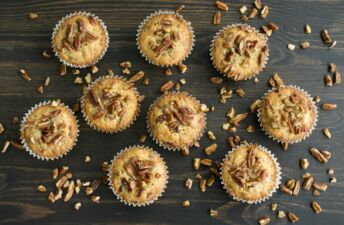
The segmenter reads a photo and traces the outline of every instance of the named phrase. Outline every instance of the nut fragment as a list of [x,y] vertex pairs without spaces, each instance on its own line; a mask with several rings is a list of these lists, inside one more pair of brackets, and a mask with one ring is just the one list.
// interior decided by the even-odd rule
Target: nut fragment
[[211,176],[207,179],[206,184],[208,187],[211,187],[215,181],[215,177],[213,175]]
[[258,219],[258,223],[261,225],[266,225],[270,223],[270,217],[269,217],[266,215],[263,216]]
[[220,1],[216,1],[215,6],[216,4],[216,7],[224,11],[228,11],[229,10],[229,6],[225,3]]
[[35,20],[38,19],[39,15],[36,13],[29,13],[29,17],[31,20]]
[[327,172],[329,175],[333,175],[335,173],[334,169],[330,168],[327,170]]
[[209,166],[210,167],[212,163],[212,160],[210,159],[204,158],[206,159],[201,159],[200,164],[204,166]]
[[221,22],[221,12],[215,12],[213,18],[213,25],[219,25]]
[[186,72],[187,68],[188,67],[184,64],[181,63],[177,65],[177,66],[179,70],[181,74],[182,72],[182,74]]
[[47,190],[45,186],[44,185],[41,185],[37,186],[36,190],[40,192],[46,192]]
[[208,137],[211,141],[215,141],[216,139],[216,137],[212,131],[208,131],[207,133]]
[[78,69],[72,69],[72,74],[75,75],[79,75],[80,74],[80,70]]
[[200,187],[201,192],[205,192],[206,190],[206,180],[205,179],[201,179],[199,185],[199,189]]
[[129,69],[133,66],[132,65],[130,61],[123,61],[125,62],[121,62],[120,65],[120,66],[125,69]]
[[57,188],[61,188],[67,180],[68,179],[67,176],[62,176],[55,184],[55,185]]
[[307,23],[304,27],[304,31],[306,34],[310,34],[311,32],[311,28]]
[[286,151],[287,149],[288,151],[288,146],[289,146],[288,142],[281,142],[280,144],[282,149]]
[[328,67],[329,72],[331,72],[332,73],[336,71],[336,64],[332,63],[330,63]]
[[37,85],[37,92],[41,94],[42,94],[44,93],[44,89],[43,85],[39,85],[38,87]]
[[328,138],[330,139],[332,136],[330,132],[329,128],[324,128],[323,130],[323,134]]
[[149,84],[149,78],[145,78],[142,83],[143,85],[148,86]]
[[324,77],[324,82],[325,86],[332,86],[333,84],[331,76],[328,74]]
[[25,69],[21,69],[19,70],[22,77],[25,81],[31,81],[32,79],[31,78]]
[[216,210],[210,209],[209,211],[209,215],[212,217],[217,217],[218,215],[218,211]]
[[239,10],[241,13],[242,14],[246,13],[247,9],[247,7],[248,6],[244,5],[242,6],[241,6]]
[[46,87],[49,86],[50,82],[50,78],[51,77],[47,76],[44,83],[44,87],[45,85]]
[[299,219],[294,213],[290,212],[289,211],[287,215],[290,222],[293,223],[297,222]]
[[0,123],[0,134],[1,134],[5,131],[4,127],[2,123]]
[[241,97],[244,97],[246,93],[245,93],[244,89],[240,88],[239,88],[235,90],[236,94]]
[[94,74],[98,72],[99,70],[97,66],[96,65],[92,65],[89,69],[92,74]]
[[174,84],[175,83],[171,80],[166,82],[160,87],[160,91],[163,92],[165,92],[171,89],[172,87],[173,89]]
[[306,178],[305,177],[303,184],[303,189],[306,190],[310,190],[312,186],[313,182],[313,177],[311,176]]
[[83,83],[83,81],[81,77],[76,77],[74,80],[74,84],[78,84],[76,85],[81,84]]
[[176,13],[180,13],[186,6],[185,5],[181,5],[177,7],[175,11]]
[[332,80],[334,80],[334,84],[340,84],[341,82],[341,75],[337,70],[334,75],[334,79]]
[[318,149],[314,148],[311,148],[310,151],[311,155],[318,161],[322,163],[327,163],[328,161],[327,157],[325,157],[325,155],[321,153]]
[[314,188],[319,191],[323,192],[327,190],[327,186],[328,187],[326,183],[318,182],[313,182],[313,186],[312,184],[313,188]]
[[276,203],[272,203],[271,205],[271,209],[272,211],[276,211],[277,207],[277,204]]
[[221,83],[222,83],[223,79],[220,77],[218,77],[214,76],[210,78],[210,82],[214,84],[218,84],[217,85]]
[[319,214],[322,210],[322,209],[318,202],[317,202],[313,200],[311,203],[311,206],[313,210],[316,214]]
[[283,210],[279,210],[277,214],[277,216],[280,220],[281,219],[285,217],[285,212]]
[[75,210],[79,210],[81,208],[81,204],[82,203],[78,202],[74,205]]
[[10,141],[10,142],[13,147],[19,150],[25,150],[24,146],[21,144],[13,140]]
[[60,67],[60,74],[61,76],[65,76],[67,73],[67,66],[65,64],[61,64]]
[[167,68],[164,73],[165,73],[166,76],[170,76],[174,74],[173,73],[171,69],[169,68]]
[[268,16],[269,12],[269,8],[266,4],[261,11],[261,12],[260,16],[264,19]]
[[322,30],[320,31],[321,37],[324,43],[329,44],[333,41],[332,40],[327,30]]
[[7,150],[10,144],[10,140],[9,142],[8,140],[4,142],[1,153],[6,153]]
[[333,110],[337,108],[337,104],[331,103],[325,102],[327,103],[323,103],[322,105],[322,109],[327,110]]
[[190,201],[188,200],[186,200],[182,202],[182,206],[185,207],[189,207],[190,205]]
[[255,0],[254,2],[254,6],[258,9],[261,9],[261,0]]
[[252,125],[248,125],[246,128],[246,130],[249,134],[250,133],[254,132],[254,127]]
[[129,82],[135,82],[143,78],[145,74],[144,75],[144,71],[140,71],[138,72],[129,79]]
[[293,51],[293,49],[294,51],[296,46],[293,44],[288,44],[288,46],[287,46],[289,50]]
[[300,42],[300,47],[304,49],[306,49],[310,47],[310,43],[307,41],[304,41]]
[[67,191],[67,192],[64,198],[64,202],[68,202],[72,197],[74,193],[75,187],[75,182],[73,181],[72,180],[69,184]]
[[297,180],[295,183],[294,189],[293,189],[292,193],[295,197],[296,196],[299,194],[301,183],[300,185],[300,181]]
[[200,158],[194,158],[193,161],[193,167],[196,171],[197,170],[200,168],[200,160],[201,162]]
[[282,184],[281,184],[279,189],[280,191],[289,195],[292,195],[292,190],[287,187],[286,185]]
[[250,107],[249,107],[252,113],[255,113],[260,105],[262,101],[260,99],[256,99],[251,105],[250,103]]
[[300,165],[301,169],[306,170],[309,166],[309,162],[307,158],[302,158],[304,159],[300,159]]
[[214,143],[208,146],[204,149],[205,154],[209,156],[209,155],[213,154],[216,150],[217,149],[217,145],[218,144]]
[[334,177],[330,177],[329,182],[332,183],[337,183],[337,179]]
[[185,181],[185,186],[187,189],[191,189],[192,188],[193,180],[189,178]]

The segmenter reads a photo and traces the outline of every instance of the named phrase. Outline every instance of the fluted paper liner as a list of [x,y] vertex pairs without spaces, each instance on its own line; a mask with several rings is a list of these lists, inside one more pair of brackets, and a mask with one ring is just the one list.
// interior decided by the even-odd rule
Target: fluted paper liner
[[[191,97],[200,107],[201,104],[199,100],[198,100],[190,94],[186,92],[182,92],[175,91],[171,92],[168,92],[159,97],[150,105],[147,115],[147,128],[150,135],[153,140],[161,147],[167,150],[176,151],[180,151],[184,148],[179,148],[167,145],[155,138],[155,137],[151,129],[150,130],[149,120],[149,116],[151,113],[152,108],[162,99],[167,96],[172,95],[178,94],[179,95],[183,95],[187,97]],[[189,148],[193,146],[196,142],[198,142],[203,135],[205,131],[206,127],[206,115],[203,111],[202,113],[203,117],[204,117],[204,121],[203,128],[196,139],[195,140],[195,141],[186,146],[183,147],[188,148]]]
[[[245,143],[247,144],[242,144],[234,148],[226,154],[221,164],[220,175],[221,183],[227,194],[231,195],[232,196],[234,200],[250,204],[257,204],[263,202],[267,200],[278,190],[279,186],[281,183],[281,169],[280,165],[277,161],[277,159],[269,150],[262,146],[257,144],[249,143]],[[258,149],[267,153],[274,162],[275,163],[277,172],[276,173],[276,178],[274,187],[268,195],[261,198],[262,199],[254,200],[249,200],[243,199],[237,196],[235,196],[235,193],[228,189],[223,179],[223,168],[225,160],[235,151],[240,148],[245,146],[249,146],[252,145],[256,145]]]
[[[76,144],[78,140],[79,132],[79,126],[78,121],[73,111],[66,105],[58,100],[49,101],[45,101],[41,102],[30,108],[26,114],[24,115],[20,125],[20,136],[21,142],[26,152],[27,152],[32,156],[37,159],[49,161],[49,160],[53,160],[62,158],[63,156],[68,154],[73,148]],[[49,105],[53,103],[53,102],[57,102],[59,105],[64,107],[74,116],[76,123],[76,128],[77,132],[75,137],[74,144],[61,155],[53,158],[49,157],[45,157],[36,153],[32,150],[30,148],[22,134],[24,130],[24,126],[27,120],[29,115],[35,110],[40,107],[45,105]]]
[[[159,154],[151,148],[147,147],[143,145],[136,145],[128,147],[127,147],[123,149],[115,155],[109,167],[107,176],[109,185],[110,188],[118,200],[126,205],[136,207],[143,207],[151,204],[157,200],[162,196],[165,191],[167,187],[169,177],[168,174],[169,173],[168,168],[164,160],[161,156],[160,154]],[[160,194],[155,198],[148,202],[144,203],[135,203],[129,202],[123,199],[115,190],[112,184],[112,170],[113,164],[118,157],[122,154],[126,152],[137,148],[146,149],[144,150],[150,151],[160,158],[162,162],[164,165],[166,172],[166,182]]]
[[[167,11],[159,10],[153,13],[152,13],[143,20],[140,24],[138,29],[137,30],[136,39],[136,43],[141,55],[150,63],[157,66],[164,67],[168,67],[172,66],[177,65],[183,61],[188,58],[192,51],[194,46],[195,38],[194,32],[192,27],[191,22],[185,20],[181,14],[177,13],[174,11]],[[162,15],[162,14],[166,14],[175,15],[183,21],[188,27],[191,33],[192,39],[192,41],[189,52],[188,53],[183,59],[181,59],[179,63],[166,65],[161,65],[156,63],[152,61],[143,53],[139,40],[140,34],[142,29],[148,20],[155,16]]]
[[[235,81],[244,81],[252,78],[258,75],[266,66],[268,62],[269,58],[269,54],[268,37],[265,35],[256,30],[255,28],[247,24],[243,24],[239,23],[237,24],[227,25],[218,31],[213,38],[211,42],[210,49],[210,56],[212,63],[212,64],[217,71],[224,76],[229,78]],[[268,49],[265,62],[264,61],[264,65],[262,65],[260,69],[251,75],[239,80],[236,80],[231,77],[228,77],[225,73],[220,70],[214,62],[213,52],[214,44],[214,43],[216,39],[221,33],[227,29],[238,27],[241,26],[245,29],[254,32],[256,32],[262,39],[266,41],[266,45]]]
[[[85,68],[94,65],[102,59],[106,52],[108,48],[109,44],[109,36],[106,25],[105,24],[99,17],[92,13],[83,11],[79,11],[77,12],[71,13],[62,18],[55,26],[53,30],[51,41],[51,45],[56,57],[60,60],[60,62],[70,67],[77,68]],[[102,27],[105,33],[106,38],[106,42],[105,47],[102,53],[98,58],[94,60],[94,62],[90,64],[80,65],[76,65],[68,62],[61,57],[60,56],[58,52],[55,48],[54,46],[54,42],[55,36],[59,28],[65,21],[65,20],[77,15],[90,16],[91,16],[95,18],[99,23]]]
[[[287,88],[292,88],[297,90],[304,94],[309,100],[313,106],[314,107],[315,115],[314,122],[312,128],[299,139],[295,140],[292,140],[286,143],[290,144],[299,143],[299,142],[304,140],[309,137],[315,128],[317,124],[318,118],[318,113],[317,108],[313,100],[307,91],[304,90],[297,86],[293,85],[282,86],[284,87]],[[266,135],[270,138],[277,142],[281,143],[285,142],[274,137],[265,129],[261,120],[260,107],[259,105],[257,112],[258,119],[260,126]],[[268,94],[277,90],[279,88],[277,87],[271,89],[266,93],[265,93],[262,99],[264,99]]]
[[83,95],[80,100],[81,106],[81,111],[86,122],[90,127],[97,131],[110,134],[116,133],[124,130],[128,128],[135,122],[140,111],[140,107],[141,107],[140,101],[141,97],[133,83],[133,88],[135,92],[135,94],[138,100],[138,105],[134,116],[131,122],[131,123],[126,124],[128,125],[122,128],[118,128],[114,130],[104,130],[92,124],[92,121],[90,121],[84,110],[84,99],[88,97],[87,96],[92,87],[97,83],[103,80],[108,79],[118,79],[126,83],[130,83],[128,80],[122,77],[115,75],[106,75],[100,77],[93,82],[88,85],[87,90]]

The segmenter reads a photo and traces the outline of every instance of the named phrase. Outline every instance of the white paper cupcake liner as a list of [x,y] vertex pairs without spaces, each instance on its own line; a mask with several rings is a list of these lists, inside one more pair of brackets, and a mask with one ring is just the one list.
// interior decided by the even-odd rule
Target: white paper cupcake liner
[[[105,24],[99,17],[92,13],[83,11],[79,11],[79,12],[70,13],[70,14],[64,17],[56,24],[54,29],[53,30],[51,41],[51,45],[56,57],[60,60],[60,62],[70,67],[77,68],[85,68],[94,65],[102,59],[106,52],[109,46],[109,36],[106,25]],[[91,16],[95,18],[100,24],[102,27],[105,33],[106,39],[106,44],[104,49],[102,53],[98,58],[94,60],[94,62],[90,64],[80,65],[76,65],[68,62],[61,57],[60,56],[57,50],[55,49],[54,44],[54,39],[57,32],[59,28],[65,21],[66,20],[76,15]]]
[[141,97],[133,83],[133,88],[138,99],[138,105],[134,117],[131,122],[132,123],[127,124],[127,126],[113,130],[104,130],[92,124],[92,122],[88,117],[85,111],[84,110],[84,99],[87,98],[89,90],[97,83],[103,80],[108,79],[117,79],[122,81],[126,83],[130,83],[128,80],[122,77],[115,75],[106,75],[100,77],[93,82],[88,85],[87,90],[81,98],[80,101],[81,111],[84,118],[87,124],[96,131],[105,133],[112,134],[120,132],[130,127],[136,120],[138,115],[139,115],[141,106],[140,101]]
[[[258,31],[253,27],[247,24],[243,24],[239,23],[238,24],[234,24],[228,25],[222,28],[216,33],[211,42],[210,49],[210,56],[212,63],[212,64],[217,71],[224,76],[229,78],[235,81],[244,81],[252,78],[256,76],[263,70],[264,70],[269,60],[269,54],[268,37],[264,34],[263,34]],[[218,68],[214,61],[213,53],[214,43],[216,39],[221,33],[227,29],[231,28],[240,27],[238,26],[242,26],[244,29],[252,31],[257,33],[262,39],[266,41],[266,45],[268,49],[265,62],[264,61],[264,65],[261,66],[260,70],[257,71],[251,75],[246,77],[242,79],[235,79],[231,77],[229,77],[223,72]]]
[[[59,159],[68,154],[73,148],[76,144],[78,140],[79,134],[79,126],[77,118],[72,110],[66,105],[58,100],[51,101],[49,100],[50,101],[45,101],[41,102],[30,108],[26,114],[24,115],[22,120],[20,124],[20,136],[21,142],[25,150],[32,156],[37,159],[49,161],[52,160]],[[45,157],[36,153],[32,150],[31,150],[24,137],[23,138],[24,126],[29,116],[33,111],[42,106],[51,104],[56,101],[59,105],[64,107],[74,116],[76,123],[76,129],[77,131],[75,139],[73,145],[62,154],[62,155],[54,157]]]
[[[165,191],[167,187],[169,177],[169,173],[168,168],[164,160],[159,153],[158,153],[151,148],[141,145],[133,145],[135,146],[126,147],[116,154],[110,164],[107,176],[109,185],[110,188],[118,200],[126,205],[136,207],[142,207],[150,205],[161,197]],[[129,202],[125,200],[117,193],[112,184],[112,170],[113,164],[117,158],[118,157],[122,154],[126,152],[137,148],[143,148],[151,152],[160,158],[164,165],[166,172],[166,182],[160,194],[155,198],[148,202],[144,203],[135,203]]]
[[[221,164],[220,173],[221,184],[222,184],[224,189],[226,193],[232,196],[234,200],[250,204],[257,204],[263,202],[267,200],[278,190],[279,186],[281,183],[281,174],[282,176],[280,164],[278,163],[277,159],[273,153],[272,153],[266,148],[260,145],[251,143],[246,143],[238,146],[234,148],[226,154]],[[274,187],[267,196],[264,196],[263,198],[256,200],[246,200],[234,195],[234,193],[226,186],[224,181],[223,178],[223,168],[225,160],[235,151],[240,148],[245,146],[249,146],[252,145],[256,145],[258,149],[263,151],[269,155],[271,159],[275,162],[276,168],[277,170],[275,183]]]
[[[155,104],[162,99],[167,96],[172,95],[178,94],[179,95],[183,95],[189,97],[191,97],[197,104],[201,105],[200,101],[198,100],[190,94],[186,92],[182,92],[174,91],[173,92],[169,92],[157,98],[150,106],[148,111],[146,121],[147,119],[147,129],[151,137],[155,142],[158,145],[163,148],[167,150],[174,151],[180,151],[184,148],[180,148],[167,145],[157,139],[150,128],[149,121],[149,116],[151,113],[152,108],[156,105]],[[185,148],[189,148],[191,147],[200,140],[203,135],[205,131],[207,122],[206,121],[206,115],[203,111],[202,114],[204,118],[204,121],[203,128],[194,142],[190,143],[187,147],[186,145]]]
[[[318,118],[318,111],[316,106],[312,98],[308,92],[303,89],[300,88],[300,87],[293,85],[282,86],[284,87],[287,88],[292,88],[297,90],[304,94],[309,100],[314,108],[315,114],[314,122],[312,127],[308,132],[304,134],[304,136],[296,140],[293,140],[286,143],[290,144],[299,143],[299,142],[304,140],[309,137],[315,128],[317,124]],[[274,137],[265,129],[261,120],[260,105],[258,109],[257,108],[257,113],[258,119],[260,126],[266,135],[270,138],[280,143],[286,142],[285,141],[277,139],[278,138]],[[270,93],[275,91],[279,88],[277,87],[270,89],[267,93],[266,92],[262,98],[262,100]]]
[[[136,42],[138,49],[140,52],[141,56],[145,58],[148,62],[154,65],[162,67],[170,67],[176,65],[177,65],[188,58],[190,55],[193,49],[195,41],[195,37],[194,32],[192,27],[191,22],[185,20],[182,15],[177,13],[174,11],[166,11],[160,10],[153,13],[152,13],[143,20],[140,24],[137,30],[136,38]],[[140,43],[139,39],[141,31],[144,26],[148,20],[155,16],[161,15],[162,14],[166,14],[175,15],[183,21],[188,27],[192,35],[192,41],[190,49],[187,55],[177,63],[176,64],[162,65],[156,63],[152,61],[143,53]]]

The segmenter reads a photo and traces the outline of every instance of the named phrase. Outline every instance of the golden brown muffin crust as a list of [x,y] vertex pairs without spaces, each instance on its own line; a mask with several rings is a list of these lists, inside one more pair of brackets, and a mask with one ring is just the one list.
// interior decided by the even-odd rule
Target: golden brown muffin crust
[[150,60],[154,64],[162,66],[167,66],[176,65],[186,58],[191,50],[193,43],[193,35],[192,31],[186,21],[182,19],[179,15],[173,14],[161,14],[159,15],[155,15],[148,19],[143,26],[139,34],[139,47],[144,56]]
[[77,137],[78,129],[77,121],[71,111],[60,103],[53,101],[52,103],[38,107],[32,112],[28,116],[23,126],[21,135],[30,149],[37,155],[47,158],[58,158],[64,154],[72,148]]
[[201,136],[205,127],[205,115],[202,111],[199,102],[185,92],[176,92],[174,93],[166,94],[158,99],[151,107],[148,117],[148,126],[155,140],[165,146],[178,149],[185,149],[194,144]]
[[141,146],[136,146],[125,151],[114,160],[112,165],[110,178],[112,187],[115,193],[121,197],[125,201],[129,203],[148,203],[158,197],[163,191],[166,185],[168,176],[165,164],[162,158],[155,152],[151,149]]
[[260,117],[261,123],[265,131],[271,136],[282,142],[294,142],[300,140],[309,134],[309,132],[314,128],[316,117],[316,113],[315,106],[311,99],[301,91],[293,87],[284,86],[286,87],[281,87],[267,94],[263,99],[260,108]]
[[216,37],[213,44],[212,53],[213,62],[216,68],[222,73],[226,75],[226,76],[235,80],[245,80],[257,74],[265,65],[269,50],[267,44],[267,39],[264,35],[257,32],[249,26],[241,25],[237,26],[226,28]]
[[139,97],[134,84],[129,82],[122,78],[113,76],[108,76],[97,80],[83,97],[81,107],[86,119],[90,125],[101,131],[108,132],[117,132],[129,126],[135,120],[138,113],[140,105],[139,102]]
[[271,155],[264,151],[256,144],[245,145],[241,145],[230,153],[224,161],[221,173],[223,182],[228,192],[232,195],[247,201],[254,201],[262,199],[270,194],[274,189],[278,180],[278,168],[275,162],[272,158]]
[[66,19],[61,23],[56,32],[53,41],[53,46],[54,50],[58,53],[59,57],[71,64],[79,66],[88,65],[93,65],[102,55],[106,49],[107,41],[107,33],[98,19],[90,15],[89,16],[81,14],[72,16]]

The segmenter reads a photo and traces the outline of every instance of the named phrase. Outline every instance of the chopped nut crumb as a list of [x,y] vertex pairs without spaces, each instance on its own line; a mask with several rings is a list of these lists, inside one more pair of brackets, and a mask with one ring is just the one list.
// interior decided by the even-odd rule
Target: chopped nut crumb
[[74,205],[75,210],[79,210],[81,208],[81,204],[82,203],[78,202]]
[[189,178],[185,181],[185,186],[187,189],[191,189],[193,184],[193,180]]
[[98,72],[99,70],[97,66],[96,65],[92,65],[89,69],[92,74],[94,74]]
[[189,207],[190,205],[190,201],[188,200],[186,200],[182,202],[182,206],[185,207]]
[[39,16],[37,13],[29,13],[29,18],[34,21],[35,20],[37,20]]
[[209,211],[209,215],[212,217],[217,217],[218,215],[218,211],[216,210],[210,209]]
[[287,46],[289,50],[293,51],[293,49],[294,51],[296,46],[293,44],[288,44],[288,46]]
[[201,162],[200,158],[194,158],[193,161],[193,167],[196,171],[197,170],[200,168],[200,160]]
[[182,74],[185,73],[187,70],[187,66],[186,65],[181,63],[182,64],[178,64],[178,66],[177,66],[181,74],[182,72]]
[[259,224],[262,225],[266,225],[270,223],[270,217],[267,216],[267,215],[263,215],[265,216],[259,218],[258,221]]
[[44,185],[41,185],[37,186],[36,190],[40,192],[46,192],[47,190],[45,186]]
[[307,23],[304,27],[304,31],[306,34],[310,34],[311,32],[311,28]]
[[85,158],[85,162],[88,163],[86,162],[91,162],[91,157],[87,155]]

